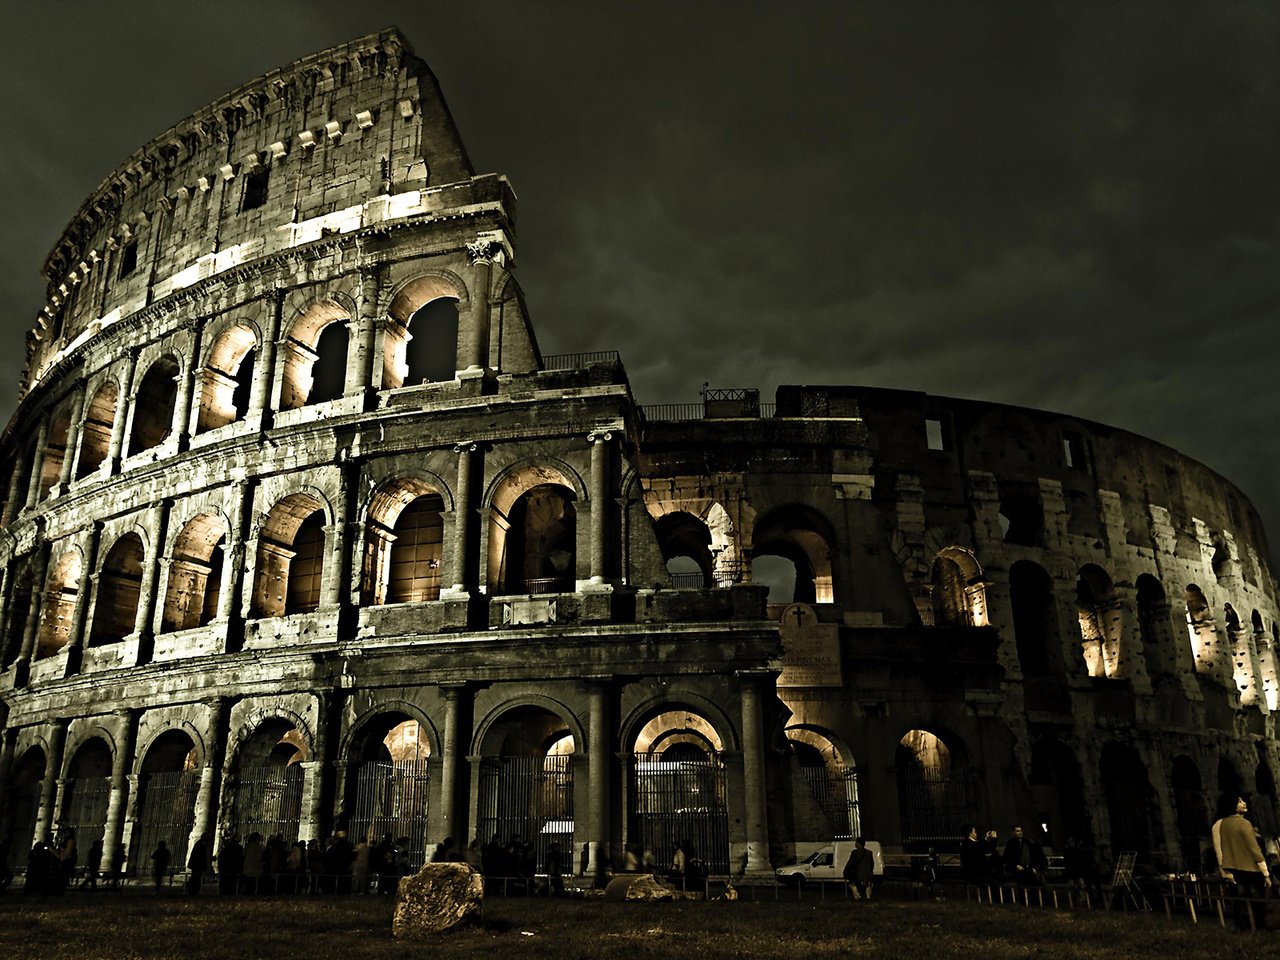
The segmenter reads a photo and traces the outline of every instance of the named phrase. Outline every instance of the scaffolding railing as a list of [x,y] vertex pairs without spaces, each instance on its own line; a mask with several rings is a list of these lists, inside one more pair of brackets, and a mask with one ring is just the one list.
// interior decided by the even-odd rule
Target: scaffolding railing
[[614,350],[549,355],[542,356],[542,369],[545,371],[581,369],[593,364],[602,363],[620,363],[620,353]]

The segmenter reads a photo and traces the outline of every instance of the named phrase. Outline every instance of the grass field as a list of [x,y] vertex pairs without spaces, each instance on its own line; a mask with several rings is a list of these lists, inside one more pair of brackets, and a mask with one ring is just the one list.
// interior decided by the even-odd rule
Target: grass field
[[257,957],[285,960],[358,960],[365,958],[447,957],[451,960],[522,960],[528,958],[633,960],[650,957],[805,960],[844,957],[902,960],[1033,958],[1231,958],[1237,960],[1280,957],[1280,933],[1242,934],[1210,924],[1150,915],[1067,912],[951,902],[708,902],[649,904],[491,897],[483,925],[414,944],[392,940],[390,899],[374,897],[336,898],[187,899],[179,895],[104,894],[36,900],[11,891],[0,897],[0,958],[66,960]]

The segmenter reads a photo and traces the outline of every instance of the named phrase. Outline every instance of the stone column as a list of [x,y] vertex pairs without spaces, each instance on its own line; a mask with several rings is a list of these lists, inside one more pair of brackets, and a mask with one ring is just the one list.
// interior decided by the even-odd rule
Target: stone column
[[321,838],[324,830],[326,802],[326,773],[331,759],[329,755],[329,723],[335,694],[331,691],[317,692],[317,720],[314,735],[314,752],[311,759],[302,763],[304,777],[302,803],[304,818],[300,826],[299,839],[307,841]]
[[180,371],[171,431],[177,439],[177,448],[180,452],[188,449],[191,437],[191,424],[198,421],[198,416],[193,417],[193,408],[194,385],[200,354],[203,325],[198,319],[194,324],[190,349],[184,369]]
[[601,585],[605,582],[605,573],[607,560],[608,512],[609,495],[608,490],[610,442],[613,434],[606,432],[591,432],[587,438],[591,446],[591,467],[589,496],[591,505],[590,512],[591,525],[590,542],[590,584]]
[[127,354],[128,359],[118,395],[107,456],[109,476],[119,473],[124,445],[124,435],[131,405],[130,400],[137,361],[137,351],[132,349]]
[[349,345],[347,372],[344,394],[348,396],[365,393],[374,385],[373,371],[376,360],[377,321],[379,312],[379,285],[378,267],[375,265],[361,270],[359,299],[355,316],[348,323]]
[[590,688],[588,746],[590,801],[587,875],[593,877],[599,875],[609,857],[611,843],[609,809],[609,743],[611,738],[608,723],[608,705],[610,690],[607,679],[592,681]]
[[21,461],[14,464],[10,478],[4,515],[4,525],[9,527],[23,507],[19,500],[22,495],[21,486]]
[[0,735],[0,822],[6,822],[4,818],[6,814],[10,783],[9,784],[14,758],[18,729],[14,727],[6,727]]
[[762,713],[758,678],[751,674],[740,674],[743,762],[744,801],[747,851],[746,874],[772,873],[769,853]]
[[492,265],[495,258],[503,257],[502,248],[490,240],[481,239],[468,244],[468,253],[473,265],[473,281],[470,300],[471,308],[466,322],[456,366],[459,374],[477,376],[482,374],[487,365],[487,353],[489,334],[489,304],[492,279]]
[[31,665],[36,658],[36,642],[38,629],[47,587],[46,581],[49,552],[47,545],[41,544],[37,549],[34,568],[32,572],[31,600],[27,618],[23,628],[22,641],[18,657],[15,678],[16,685],[25,686],[29,678]]
[[148,553],[143,567],[139,598],[134,627],[138,642],[135,664],[144,664],[150,661],[153,637],[152,624],[156,606],[157,584],[160,568],[160,557],[164,543],[168,516],[172,501],[164,500],[152,506],[148,519],[147,530],[149,542]]
[[33,842],[51,842],[52,836],[58,790],[61,779],[61,770],[66,737],[69,721],[63,717],[50,721],[47,738],[49,747],[41,790]]
[[350,533],[350,525],[348,515],[351,489],[357,481],[351,476],[355,471],[354,464],[347,463],[342,466],[338,494],[333,505],[334,516],[332,525],[326,529],[326,552],[321,589],[321,607],[336,607],[344,602],[344,586],[349,568],[345,561]]
[[276,291],[271,301],[271,309],[268,321],[263,326],[263,332],[256,359],[253,373],[247,417],[250,421],[259,420],[264,428],[268,425],[267,418],[263,416],[266,411],[274,378],[274,364],[276,352],[276,343],[279,338],[284,298],[284,291]]
[[445,702],[445,719],[442,739],[440,808],[441,839],[452,836],[456,841],[461,840],[457,803],[461,755],[459,746],[462,711],[462,699],[467,692],[465,683],[441,685],[441,693]]
[[245,562],[245,553],[247,536],[246,519],[251,516],[252,508],[253,487],[249,481],[238,481],[230,498],[228,543],[224,555],[223,577],[219,594],[218,619],[230,621],[240,608]]
[[70,417],[62,465],[58,482],[59,492],[65,492],[73,476],[74,465],[78,455],[81,437],[81,427],[84,417],[84,409],[88,402],[85,383],[82,379],[77,384],[70,407]]
[[111,853],[121,841],[123,825],[126,811],[126,802],[135,791],[130,791],[129,774],[132,766],[137,732],[137,712],[128,708],[115,711],[119,740],[113,760],[110,778],[110,787],[103,839],[103,857],[99,869],[110,870]]
[[449,568],[452,585],[441,592],[442,597],[465,598],[468,594],[468,544],[472,510],[471,497],[473,456],[479,446],[474,443],[455,444],[454,450],[458,457],[456,488],[454,492],[454,513],[453,534],[449,552]]
[[65,675],[70,676],[79,672],[84,648],[87,643],[87,614],[98,582],[97,563],[97,555],[100,544],[102,526],[101,522],[95,522],[91,527],[85,551],[84,575],[79,586],[73,608],[71,627],[68,638],[68,652]]
[[38,427],[31,463],[31,471],[28,481],[27,497],[25,505],[27,509],[34,508],[39,501],[41,478],[48,436],[49,426],[48,416],[44,416]]
[[229,698],[219,697],[205,701],[209,718],[208,735],[208,747],[200,774],[200,780],[194,813],[193,825],[188,844],[188,850],[202,835],[209,834],[209,854],[211,858],[216,854],[218,838],[214,836],[223,774],[230,707]]

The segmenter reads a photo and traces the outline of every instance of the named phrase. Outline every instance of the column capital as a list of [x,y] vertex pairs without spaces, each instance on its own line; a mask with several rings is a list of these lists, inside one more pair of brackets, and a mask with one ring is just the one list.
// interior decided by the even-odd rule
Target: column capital
[[612,439],[613,435],[613,428],[598,429],[588,432],[587,437],[587,441],[593,444],[606,442]]
[[476,452],[479,448],[479,443],[472,441],[463,441],[453,445],[453,451],[458,454],[471,453]]

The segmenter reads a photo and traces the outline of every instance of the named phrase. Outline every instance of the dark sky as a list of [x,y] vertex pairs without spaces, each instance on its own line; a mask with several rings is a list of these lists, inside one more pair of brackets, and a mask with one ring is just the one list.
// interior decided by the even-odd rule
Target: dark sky
[[[438,75],[477,170],[507,173],[520,196],[519,271],[544,353],[619,348],[641,402],[696,401],[698,386],[757,386],[769,394],[778,383],[853,383],[906,388],[1067,411],[1149,435],[1200,459],[1243,486],[1280,542],[1280,402],[1275,325],[1280,316],[1280,3],[720,3],[417,2],[23,3],[0,4],[0,94],[7,109],[0,158],[0,381],[17,383],[24,334],[42,303],[41,261],[83,199],[131,151],[220,94],[284,62],[396,22]],[[14,390],[0,390],[0,421],[12,414]]]

